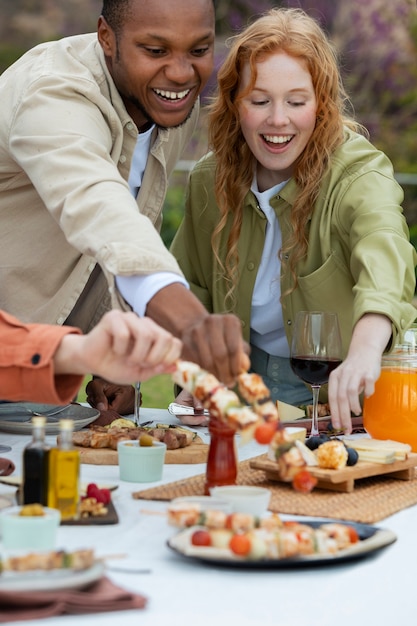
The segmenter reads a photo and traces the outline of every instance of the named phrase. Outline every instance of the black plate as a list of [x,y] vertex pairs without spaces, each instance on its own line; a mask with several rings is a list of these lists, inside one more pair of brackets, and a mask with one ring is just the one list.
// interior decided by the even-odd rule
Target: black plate
[[167,545],[176,553],[189,560],[217,566],[247,569],[280,569],[297,568],[327,565],[335,565],[354,560],[365,558],[390,545],[397,540],[396,535],[390,530],[353,522],[344,522],[340,520],[325,520],[294,518],[294,521],[299,521],[315,528],[327,523],[337,523],[349,525],[356,529],[359,536],[360,541],[352,546],[333,555],[323,555],[301,556],[290,558],[250,560],[231,555],[219,554],[219,550],[212,548],[191,546],[187,536],[193,533],[196,527],[192,527],[181,531],[168,540]]

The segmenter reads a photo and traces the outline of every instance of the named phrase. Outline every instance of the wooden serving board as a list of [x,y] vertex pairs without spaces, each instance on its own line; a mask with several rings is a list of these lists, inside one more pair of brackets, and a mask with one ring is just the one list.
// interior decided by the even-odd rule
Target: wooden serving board
[[83,517],[77,520],[67,520],[61,521],[60,525],[75,525],[80,526],[99,525],[103,525],[118,524],[119,520],[117,512],[112,501],[105,506],[108,510],[106,515],[99,516],[95,516]]
[[[389,478],[394,478],[402,480],[410,480],[414,478],[415,472],[414,468],[417,466],[417,454],[411,453],[407,459],[402,461],[395,461],[389,464],[384,464],[359,461],[355,466],[347,467],[337,470],[318,468],[320,467],[309,466],[308,470],[312,475],[318,479],[317,488],[349,493],[353,491],[356,480],[369,477],[383,475],[389,475]],[[250,467],[259,470],[264,470],[268,480],[277,481],[281,482],[278,472],[277,464],[265,455],[256,458],[250,461]]]
[[[194,464],[207,462],[209,445],[204,443],[198,436],[198,440],[186,447],[173,450],[166,450],[165,459],[165,464]],[[81,463],[96,465],[118,465],[118,451],[105,448],[88,448],[75,446],[80,452],[80,457]]]

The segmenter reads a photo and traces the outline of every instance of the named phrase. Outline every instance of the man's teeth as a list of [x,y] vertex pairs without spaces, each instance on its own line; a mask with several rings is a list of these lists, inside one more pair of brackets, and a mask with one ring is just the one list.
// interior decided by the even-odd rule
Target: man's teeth
[[289,142],[292,138],[292,135],[286,136],[278,136],[272,135],[274,136],[267,135],[263,135],[264,139],[268,142],[276,144],[281,144]]
[[179,100],[185,97],[189,94],[190,90],[185,90],[181,92],[175,92],[157,89],[153,90],[160,96],[167,99],[172,100]]

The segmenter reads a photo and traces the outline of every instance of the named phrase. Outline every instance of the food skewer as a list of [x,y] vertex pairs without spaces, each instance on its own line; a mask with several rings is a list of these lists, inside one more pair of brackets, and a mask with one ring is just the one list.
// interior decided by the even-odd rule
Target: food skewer
[[305,459],[300,451],[289,437],[285,429],[280,424],[277,406],[272,400],[268,389],[259,375],[243,371],[237,378],[237,385],[239,392],[243,398],[251,406],[243,405],[238,395],[223,384],[212,374],[202,369],[195,363],[179,360],[175,371],[172,375],[173,381],[197,398],[209,412],[210,416],[218,419],[241,434],[241,443],[246,443],[254,437],[259,444],[272,444],[282,480],[292,483],[295,489],[308,494],[318,482],[306,469],[307,464]]
[[[279,424],[278,412],[269,396],[269,392],[266,387],[262,388],[262,399],[257,397],[255,384],[252,390],[250,384],[254,375],[245,373],[238,377],[238,387],[249,401],[254,401],[252,406],[243,405],[238,395],[219,381],[215,376],[202,369],[195,363],[184,361],[178,361],[176,370],[172,376],[173,381],[185,389],[200,401],[211,416],[218,419],[240,433],[243,441],[249,441],[254,435],[257,428],[264,422],[274,422],[274,431]],[[259,387],[260,376],[255,379]],[[268,395],[265,395],[265,389]]]
[[323,554],[334,555],[338,552],[346,549],[360,541],[357,531],[352,525],[335,522],[325,522],[317,527],[297,521],[284,521],[277,513],[261,518],[248,514],[237,513],[227,514],[221,511],[200,510],[194,504],[176,503],[168,507],[168,523],[187,531],[184,538],[188,545],[210,550],[212,548],[227,550],[236,556],[253,560],[291,558]]

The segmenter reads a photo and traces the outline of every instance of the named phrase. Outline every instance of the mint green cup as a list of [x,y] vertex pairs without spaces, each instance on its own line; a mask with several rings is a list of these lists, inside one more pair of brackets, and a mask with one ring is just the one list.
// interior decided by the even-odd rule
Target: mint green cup
[[152,482],[161,480],[162,476],[166,450],[166,444],[161,442],[156,442],[151,446],[140,446],[138,441],[120,441],[118,444],[118,454],[119,470],[120,480],[139,483],[144,482]]
[[52,550],[56,548],[57,531],[60,523],[60,514],[58,510],[44,507],[44,515],[40,516],[22,516],[18,514],[22,507],[21,506],[3,510],[0,515],[0,527],[3,547],[7,550]]

